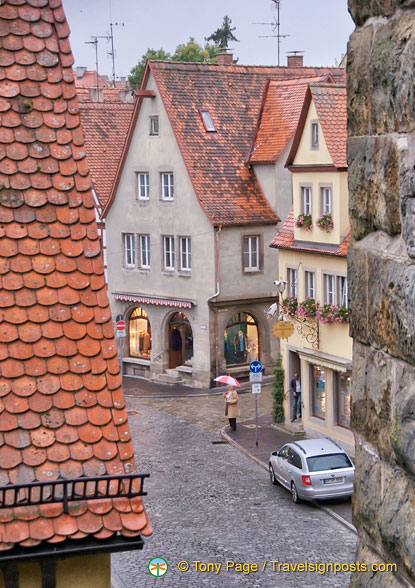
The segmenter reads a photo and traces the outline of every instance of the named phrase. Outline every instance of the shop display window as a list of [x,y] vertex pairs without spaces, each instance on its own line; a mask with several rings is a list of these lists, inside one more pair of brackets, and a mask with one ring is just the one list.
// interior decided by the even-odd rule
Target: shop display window
[[259,359],[259,348],[258,327],[253,317],[247,313],[241,312],[233,315],[228,324],[224,332],[224,352],[227,365],[233,365],[246,364]]
[[351,391],[351,387],[352,379],[351,381],[352,371],[348,371],[346,372],[336,373],[336,386],[337,424],[350,429],[350,413]]
[[313,416],[323,419],[325,419],[326,415],[326,373],[325,369],[317,365],[312,365],[311,369],[312,402]]
[[150,323],[147,317],[147,313],[141,307],[137,307],[130,315],[129,324],[129,334],[130,356],[146,359],[150,359],[151,353],[151,332]]

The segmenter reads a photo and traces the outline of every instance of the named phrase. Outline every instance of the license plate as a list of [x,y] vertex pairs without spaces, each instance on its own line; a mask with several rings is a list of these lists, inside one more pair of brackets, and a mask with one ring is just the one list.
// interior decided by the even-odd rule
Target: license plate
[[333,484],[339,484],[344,483],[344,477],[336,477],[338,478],[323,479],[323,483],[324,485]]

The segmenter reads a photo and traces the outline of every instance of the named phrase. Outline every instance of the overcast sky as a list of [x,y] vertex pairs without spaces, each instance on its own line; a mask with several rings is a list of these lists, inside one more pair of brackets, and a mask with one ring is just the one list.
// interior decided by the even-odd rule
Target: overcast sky
[[[236,29],[235,34],[240,42],[231,45],[240,64],[277,64],[277,40],[273,38],[257,38],[261,35],[274,35],[270,25],[252,24],[258,22],[272,22],[276,15],[275,3],[270,0],[64,0],[64,5],[71,32],[71,45],[77,65],[95,69],[95,52],[93,46],[85,44],[93,36],[107,35],[109,31],[111,2],[113,23],[124,23],[124,26],[114,26],[116,54],[116,77],[126,76],[148,48],[163,48],[172,54],[179,43],[186,43],[192,35],[200,43],[220,26],[225,15],[229,16]],[[332,66],[338,63],[345,52],[349,36],[353,30],[353,23],[347,11],[347,0],[281,0],[280,8],[281,34],[291,35],[281,40],[281,65],[286,65],[286,52],[295,50],[304,52],[304,64],[312,66]],[[111,75],[113,63],[107,53],[111,49],[105,39],[99,39],[99,73]]]

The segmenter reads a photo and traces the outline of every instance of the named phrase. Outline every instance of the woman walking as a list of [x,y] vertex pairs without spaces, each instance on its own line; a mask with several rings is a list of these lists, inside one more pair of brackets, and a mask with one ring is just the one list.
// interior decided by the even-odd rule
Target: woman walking
[[229,420],[229,425],[234,432],[236,429],[236,417],[239,416],[239,401],[238,394],[234,386],[228,384],[228,391],[223,394],[225,402],[225,416],[227,416]]

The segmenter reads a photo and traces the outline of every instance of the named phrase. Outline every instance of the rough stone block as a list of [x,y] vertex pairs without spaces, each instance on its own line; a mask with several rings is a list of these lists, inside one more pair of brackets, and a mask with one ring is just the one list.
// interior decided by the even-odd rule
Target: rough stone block
[[401,362],[395,361],[392,373],[394,384],[393,388],[394,404],[394,411],[392,416],[391,433],[391,442],[396,458],[397,462],[415,476],[415,367]]
[[349,131],[350,136],[379,134],[393,132],[409,132],[415,128],[415,119],[413,115],[415,108],[415,92],[413,82],[413,64],[415,60],[415,12],[407,11],[402,18],[394,18],[384,21],[369,24],[352,34],[349,44],[347,68]]
[[364,562],[366,569],[361,565],[359,570],[352,573],[349,588],[407,588],[408,584],[404,583],[390,571],[380,572],[372,572],[372,566],[377,566],[377,570],[381,566],[390,563],[382,559],[360,539],[358,541],[356,555],[356,562]]
[[379,137],[353,137],[348,140],[349,190],[350,195],[349,208],[352,233],[355,239],[360,239],[370,232],[379,229],[392,235],[401,233],[399,186],[399,173],[398,150],[394,139],[388,136]]
[[352,241],[348,249],[347,268],[348,281],[349,285],[349,294],[351,314],[352,319],[350,325],[350,335],[356,340],[369,345],[368,307],[367,294],[367,288],[363,286],[367,283],[367,273],[368,275],[366,252],[361,246]]
[[399,6],[406,7],[411,7],[415,6],[415,0],[349,0],[349,11],[356,25],[361,26],[369,18],[373,16],[391,16]]

